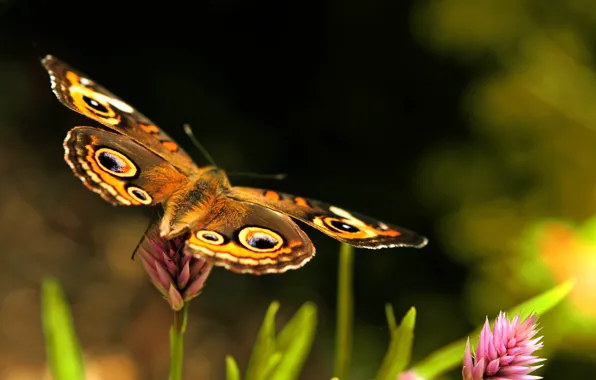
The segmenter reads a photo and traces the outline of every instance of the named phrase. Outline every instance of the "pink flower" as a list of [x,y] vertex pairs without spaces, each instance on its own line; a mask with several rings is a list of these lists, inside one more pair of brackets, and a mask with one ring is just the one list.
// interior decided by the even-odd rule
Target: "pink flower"
[[398,375],[397,380],[424,380],[423,378],[417,375],[414,371],[410,370],[402,373]]
[[473,358],[471,353],[469,338],[464,355],[462,375],[463,380],[525,380],[542,379],[542,377],[529,374],[543,365],[533,365],[546,360],[532,355],[534,351],[543,348],[542,337],[534,338],[537,333],[536,325],[537,315],[532,315],[523,321],[518,314],[510,323],[505,313],[501,312],[495,322],[494,327],[494,332],[491,332],[488,317],[481,332],[477,348]]
[[186,302],[199,295],[212,268],[212,264],[205,260],[182,253],[187,236],[182,236],[167,240],[161,237],[155,225],[147,233],[138,249],[143,265],[155,286],[167,300],[173,310],[181,310]]

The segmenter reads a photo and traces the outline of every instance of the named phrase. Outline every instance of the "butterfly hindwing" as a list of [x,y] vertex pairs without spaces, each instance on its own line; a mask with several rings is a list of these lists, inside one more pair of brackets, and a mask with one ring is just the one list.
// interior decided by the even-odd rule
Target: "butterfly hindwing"
[[65,159],[74,172],[90,190],[98,193],[107,201],[115,205],[153,205],[164,201],[176,189],[188,183],[188,177],[180,172],[166,161],[145,148],[126,136],[92,127],[76,127],[70,130],[64,142],[65,154]]
[[255,274],[280,273],[290,269],[296,269],[302,266],[314,256],[315,249],[310,239],[289,217],[278,212],[255,204],[232,200],[222,196],[220,207],[216,207],[217,211],[216,216],[209,222],[199,227],[192,229],[186,244],[185,253],[195,255],[209,260],[234,272]]
[[192,160],[182,148],[150,120],[135,109],[82,73],[75,70],[65,63],[48,54],[41,62],[50,75],[52,90],[61,103],[73,110],[96,121],[117,132],[126,135],[168,161],[174,166],[185,172],[191,171],[195,166]]
[[227,195],[232,198],[261,205],[283,213],[302,221],[310,225],[331,237],[357,247],[373,249],[392,247],[412,247],[421,248],[427,244],[426,238],[406,229],[322,202],[275,191],[241,187],[232,187]]

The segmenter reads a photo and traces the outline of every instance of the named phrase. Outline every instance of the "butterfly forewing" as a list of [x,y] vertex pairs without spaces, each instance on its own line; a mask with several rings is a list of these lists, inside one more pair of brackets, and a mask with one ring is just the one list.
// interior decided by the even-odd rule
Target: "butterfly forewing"
[[50,75],[53,92],[60,101],[69,108],[100,123],[106,127],[129,137],[168,161],[173,165],[185,172],[191,172],[196,166],[192,160],[185,151],[164,132],[150,120],[135,109],[84,74],[72,68],[65,63],[48,54],[41,62]]

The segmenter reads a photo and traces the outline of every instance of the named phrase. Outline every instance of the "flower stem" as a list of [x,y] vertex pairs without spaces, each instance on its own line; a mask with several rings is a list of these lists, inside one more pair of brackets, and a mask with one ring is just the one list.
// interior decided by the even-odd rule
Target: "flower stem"
[[169,380],[182,380],[183,355],[183,346],[184,342],[183,337],[186,329],[188,314],[188,306],[184,305],[182,309],[178,311],[174,311],[174,319],[170,331],[170,363]]
[[352,347],[353,301],[353,297],[352,293],[354,249],[350,246],[342,243],[340,253],[338,275],[337,321],[334,376],[342,380],[348,379],[347,378]]

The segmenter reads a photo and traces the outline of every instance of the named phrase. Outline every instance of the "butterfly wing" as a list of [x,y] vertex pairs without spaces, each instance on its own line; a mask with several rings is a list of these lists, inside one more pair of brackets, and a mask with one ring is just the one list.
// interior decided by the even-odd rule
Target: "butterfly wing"
[[114,205],[153,205],[164,201],[175,190],[189,183],[188,177],[159,156],[153,153],[129,137],[93,127],[75,127],[69,131],[64,143],[65,159],[74,172],[90,190],[100,194],[103,199]]
[[188,172],[196,166],[186,152],[165,133],[146,117],[103,87],[82,73],[73,69],[65,63],[48,54],[41,62],[50,75],[52,90],[61,103],[73,110],[92,119],[117,132],[126,135],[183,171]]
[[281,273],[291,269],[296,269],[302,266],[314,256],[315,249],[310,239],[289,217],[278,212],[252,203],[238,202],[222,196],[219,205],[214,207],[213,213],[215,217],[200,227],[193,229],[186,243],[185,253],[190,254],[210,260],[215,264],[237,273],[247,273],[257,275],[271,273]]
[[357,247],[373,249],[393,247],[412,247],[421,248],[427,244],[427,239],[412,231],[353,212],[318,201],[275,191],[241,187],[232,187],[227,194],[230,198],[261,205],[283,213],[306,223],[335,239]]

